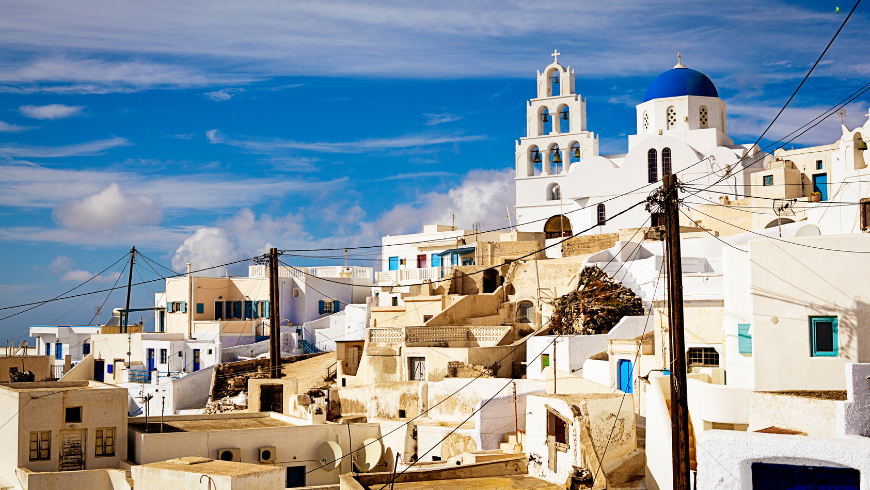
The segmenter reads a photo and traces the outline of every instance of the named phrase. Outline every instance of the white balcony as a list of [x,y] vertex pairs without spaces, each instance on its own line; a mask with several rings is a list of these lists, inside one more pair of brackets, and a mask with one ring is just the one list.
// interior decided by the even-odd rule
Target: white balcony
[[429,267],[431,268],[409,269],[376,272],[376,280],[378,285],[402,285],[422,283],[426,281],[435,281],[449,276],[451,268],[447,267]]

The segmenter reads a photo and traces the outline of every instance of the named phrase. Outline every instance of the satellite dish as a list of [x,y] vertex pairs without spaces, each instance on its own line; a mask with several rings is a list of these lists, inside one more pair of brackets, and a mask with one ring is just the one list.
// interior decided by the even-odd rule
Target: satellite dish
[[319,446],[316,452],[316,459],[322,470],[331,471],[335,469],[339,466],[342,455],[342,451],[339,445],[333,441],[326,441]]
[[361,472],[369,472],[380,463],[383,452],[382,442],[378,439],[370,438],[365,440],[355,454],[356,454],[355,464]]

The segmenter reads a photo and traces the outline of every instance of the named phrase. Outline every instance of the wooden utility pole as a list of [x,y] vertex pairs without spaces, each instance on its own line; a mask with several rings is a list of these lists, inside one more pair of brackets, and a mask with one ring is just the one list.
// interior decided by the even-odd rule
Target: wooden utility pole
[[268,261],[270,306],[269,317],[270,357],[270,377],[274,379],[280,378],[280,330],[279,297],[278,250],[275,248],[271,248],[268,255]]
[[687,374],[685,351],[682,276],[679,221],[679,206],[676,174],[664,175],[663,184],[663,209],[666,220],[667,268],[668,282],[668,321],[671,343],[670,366],[672,442],[673,490],[690,490],[689,436],[687,394],[686,378]]
[[134,262],[136,251],[135,246],[131,248],[130,255],[130,259],[128,281],[125,307],[125,311],[123,317],[121,318],[123,327],[123,333],[127,332],[129,320],[129,315],[131,292],[132,281]]

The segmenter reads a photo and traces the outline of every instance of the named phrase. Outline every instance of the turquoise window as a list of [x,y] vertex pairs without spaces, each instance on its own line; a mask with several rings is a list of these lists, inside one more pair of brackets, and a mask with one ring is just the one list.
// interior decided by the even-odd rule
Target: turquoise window
[[197,303],[196,306],[196,313],[199,314],[203,314],[204,312],[204,304],[202,303]]
[[391,271],[400,269],[399,268],[399,257],[389,257],[389,270]]
[[431,259],[430,264],[431,262],[431,267],[440,267],[441,265],[441,257],[437,253],[433,253],[432,255],[431,253]]
[[811,353],[813,357],[838,357],[838,321],[837,317],[810,317],[811,335]]
[[770,186],[774,185],[773,179],[773,175],[768,175],[763,177],[763,186]]
[[752,339],[749,333],[750,324],[738,324],[738,339],[739,353],[744,354],[752,354]]

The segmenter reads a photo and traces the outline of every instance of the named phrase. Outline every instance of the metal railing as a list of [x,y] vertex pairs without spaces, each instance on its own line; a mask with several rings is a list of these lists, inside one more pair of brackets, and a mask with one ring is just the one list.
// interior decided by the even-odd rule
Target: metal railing
[[318,353],[321,352],[318,348],[311,344],[307,341],[303,339],[299,339],[299,344],[302,348],[304,354]]
[[140,383],[144,384],[151,383],[151,372],[143,370],[129,370],[129,382],[134,383]]
[[55,379],[59,379],[63,376],[64,372],[63,373],[64,366],[62,365],[54,365],[53,367],[52,365],[53,371],[53,376]]

